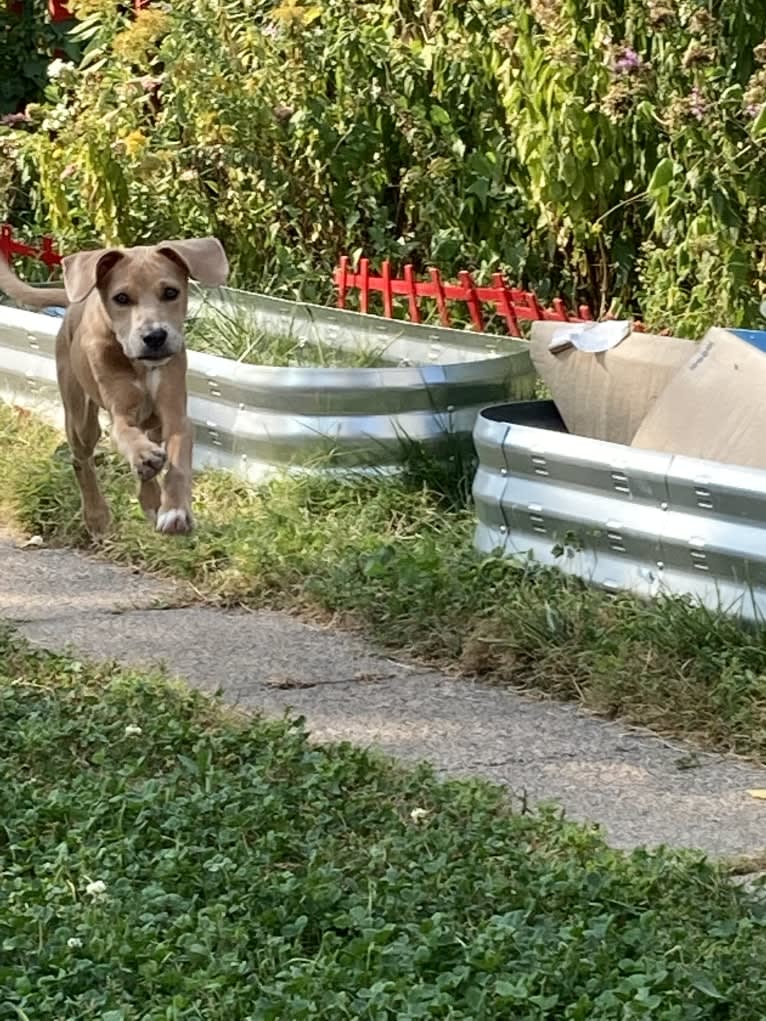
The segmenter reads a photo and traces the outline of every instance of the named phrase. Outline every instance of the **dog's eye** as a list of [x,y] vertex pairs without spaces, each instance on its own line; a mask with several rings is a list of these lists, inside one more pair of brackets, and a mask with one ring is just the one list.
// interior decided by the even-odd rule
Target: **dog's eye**
[[127,294],[123,292],[119,292],[113,296],[113,300],[116,304],[124,306],[130,304],[130,298]]
[[163,300],[170,301],[175,300],[178,296],[179,292],[178,289],[171,287],[166,287],[163,292],[162,297]]

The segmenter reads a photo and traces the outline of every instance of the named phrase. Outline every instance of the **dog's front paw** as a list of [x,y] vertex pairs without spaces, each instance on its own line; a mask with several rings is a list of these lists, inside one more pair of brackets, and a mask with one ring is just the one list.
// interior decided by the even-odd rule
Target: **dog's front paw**
[[139,479],[145,482],[151,480],[162,470],[165,465],[167,457],[165,450],[158,445],[148,441],[133,452],[131,459],[132,467]]
[[194,520],[191,511],[186,508],[167,508],[159,511],[156,521],[156,531],[166,534],[188,534],[194,529]]

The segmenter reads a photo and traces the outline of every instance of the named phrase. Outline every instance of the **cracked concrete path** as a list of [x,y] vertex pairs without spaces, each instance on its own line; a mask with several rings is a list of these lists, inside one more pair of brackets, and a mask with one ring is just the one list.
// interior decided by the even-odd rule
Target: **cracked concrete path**
[[315,739],[353,741],[408,760],[428,759],[445,775],[486,777],[531,800],[560,802],[570,818],[602,824],[611,843],[618,847],[669,845],[696,848],[713,855],[760,853],[766,846],[766,803],[749,797],[747,788],[766,788],[766,770],[724,756],[695,752],[616,722],[598,720],[569,705],[540,701],[398,662],[373,649],[355,635],[313,626],[277,612],[234,612],[198,606],[170,608],[179,601],[175,586],[69,551],[26,548],[7,533],[0,533],[0,617],[12,621],[32,643],[54,650],[72,649],[84,657],[116,659],[130,665],[165,665],[171,673],[206,691],[221,690],[228,702],[271,715],[302,713]]

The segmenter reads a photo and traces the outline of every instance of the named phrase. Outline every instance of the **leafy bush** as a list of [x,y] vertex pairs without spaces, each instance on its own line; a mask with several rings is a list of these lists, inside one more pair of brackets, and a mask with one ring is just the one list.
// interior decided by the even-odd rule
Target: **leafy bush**
[[332,265],[343,250],[437,266],[449,273],[468,265],[483,275],[496,268],[547,293],[558,290],[599,310],[640,306],[649,324],[696,336],[712,322],[755,324],[766,263],[763,164],[766,148],[766,5],[738,1],[666,3],[662,0],[393,0],[368,3],[249,0],[187,0],[149,7],[132,20],[115,0],[80,0],[88,49],[81,69],[64,71],[52,84],[46,106],[30,111],[40,130],[12,136],[17,167],[27,180],[39,227],[51,227],[69,248],[97,239],[127,243],[212,230],[232,253],[236,281],[256,288],[327,299]]
[[73,59],[77,56],[78,48],[67,36],[67,24],[53,25],[47,12],[47,5],[39,0],[26,0],[18,7],[4,1],[0,5],[0,118],[16,113],[24,104],[41,98],[46,81],[46,71],[53,53],[58,49]]

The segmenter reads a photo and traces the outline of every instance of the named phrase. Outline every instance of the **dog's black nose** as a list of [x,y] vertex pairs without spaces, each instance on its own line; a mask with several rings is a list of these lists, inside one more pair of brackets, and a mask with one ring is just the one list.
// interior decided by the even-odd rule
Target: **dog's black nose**
[[144,335],[143,340],[146,347],[150,350],[158,350],[164,345],[167,339],[167,330],[163,328],[157,328]]

